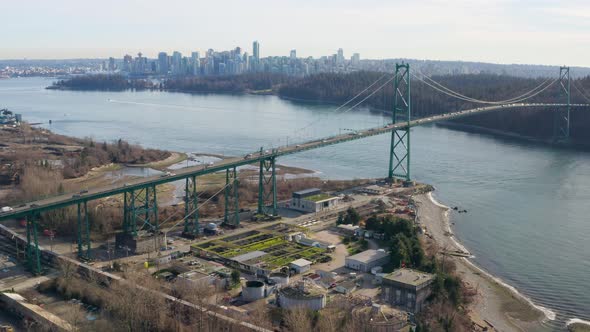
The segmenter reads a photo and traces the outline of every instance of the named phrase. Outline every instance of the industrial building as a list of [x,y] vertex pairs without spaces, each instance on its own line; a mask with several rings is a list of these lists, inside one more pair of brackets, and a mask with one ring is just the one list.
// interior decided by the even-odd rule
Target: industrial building
[[320,189],[316,188],[309,189],[293,192],[291,203],[289,207],[292,209],[304,212],[311,213],[319,212],[328,209],[332,208],[338,205],[340,198],[331,196],[328,194],[322,193]]
[[220,262],[227,266],[261,276],[267,276],[271,273],[280,271],[283,267],[287,267],[294,261],[303,258],[308,262],[313,262],[324,259],[326,250],[322,248],[305,246],[285,239],[285,234],[293,234],[295,230],[301,231],[295,226],[279,223],[262,228],[220,238],[203,243],[196,244],[191,246],[191,251],[199,257]]
[[371,249],[362,252],[355,255],[351,256],[345,258],[345,267],[363,272],[370,272],[373,267],[380,266],[389,262],[389,254],[382,250],[375,250]]
[[401,268],[383,277],[382,284],[382,294],[383,300],[401,309],[414,313],[418,313],[422,308],[424,302],[431,293],[431,285],[434,279],[434,275],[432,274],[405,268]]
[[353,236],[357,234],[357,230],[361,228],[357,225],[347,224],[341,224],[337,226],[338,231],[344,235]]
[[299,274],[304,273],[310,270],[312,262],[309,261],[302,258],[294,261],[289,264],[289,265],[295,272]]

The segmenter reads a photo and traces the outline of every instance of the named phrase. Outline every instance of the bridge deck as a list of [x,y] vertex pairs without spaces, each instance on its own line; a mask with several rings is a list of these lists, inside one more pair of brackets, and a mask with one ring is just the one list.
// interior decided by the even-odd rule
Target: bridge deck
[[[132,180],[122,186],[108,186],[90,189],[87,193],[74,196],[70,193],[56,196],[32,202],[23,206],[17,207],[12,211],[0,214],[0,221],[15,218],[27,216],[32,213],[45,211],[64,207],[123,193],[128,191],[141,189],[147,187],[184,179],[193,176],[198,176],[225,170],[231,168],[256,163],[274,156],[278,157],[327,146],[383,134],[406,127],[407,123],[403,122],[382,127],[372,128],[349,133],[277,148],[270,151],[252,153],[244,157],[237,157],[226,159],[212,165],[202,165],[183,168],[175,171],[175,174],[167,176],[155,176]],[[409,123],[411,127],[473,115],[482,113],[520,108],[555,107],[564,107],[568,104],[546,104],[538,103],[526,104],[522,103],[483,107],[455,112],[414,120]],[[590,107],[590,104],[571,104],[570,107]]]

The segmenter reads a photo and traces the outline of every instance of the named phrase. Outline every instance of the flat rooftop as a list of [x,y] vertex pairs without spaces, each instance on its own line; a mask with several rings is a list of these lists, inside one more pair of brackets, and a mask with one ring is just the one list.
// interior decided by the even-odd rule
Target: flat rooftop
[[367,263],[389,256],[389,253],[384,251],[380,251],[372,249],[370,249],[351,256],[345,257],[348,259],[352,259],[360,262]]
[[304,198],[305,200],[315,202],[319,202],[332,199],[336,199],[336,197],[332,197],[331,195],[323,193],[319,193],[321,194],[318,194],[310,196]]
[[382,278],[386,279],[391,280],[396,282],[413,286],[419,286],[425,283],[429,282],[434,279],[434,275],[432,274],[415,270],[406,268],[402,268],[396,270]]
[[267,254],[266,252],[262,251],[253,251],[248,253],[247,253],[233,257],[232,260],[242,263],[252,259],[258,258],[263,256]]
[[312,262],[302,258],[300,259],[295,260],[290,263],[292,265],[294,265],[298,267],[302,267],[307,266],[312,264]]

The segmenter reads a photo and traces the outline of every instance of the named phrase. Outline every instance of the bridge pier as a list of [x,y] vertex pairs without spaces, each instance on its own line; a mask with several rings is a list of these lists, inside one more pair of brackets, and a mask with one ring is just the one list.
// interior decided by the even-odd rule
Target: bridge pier
[[[82,203],[78,202],[77,207],[77,240],[78,250],[77,255],[79,259],[87,260],[91,260],[91,251],[90,232],[88,216],[87,200]],[[86,250],[84,250],[84,245],[86,245]]]
[[[153,232],[159,231],[156,185],[149,185],[137,190],[133,189],[124,193],[124,214],[123,229],[125,234],[129,234],[133,236],[137,236],[139,231],[146,229]],[[138,222],[140,226],[138,229]]]
[[240,222],[239,217],[239,205],[238,184],[239,186],[238,173],[235,165],[233,168],[226,169],[226,173],[225,202],[224,224],[228,225],[239,226]]
[[199,235],[198,210],[197,180],[195,175],[186,178],[185,187],[185,195],[184,199],[185,203],[185,215],[183,235],[193,239]]
[[259,214],[277,216],[277,201],[276,178],[276,166],[275,162],[276,158],[274,156],[260,161],[259,178],[258,208],[257,213]]
[[[27,243],[25,251],[25,254],[27,266],[31,272],[37,275],[41,274],[40,250],[38,245],[37,224],[37,219],[38,219],[36,214],[32,214],[26,217],[26,229]],[[30,241],[33,240],[33,243]]]
[[406,123],[406,126],[393,130],[391,135],[390,152],[388,175],[389,180],[393,182],[394,178],[402,178],[406,183],[410,183],[410,132],[411,110],[410,71],[410,65],[403,63],[401,64],[396,64],[396,72],[394,82],[394,91],[395,95],[394,100],[392,120],[392,124]]

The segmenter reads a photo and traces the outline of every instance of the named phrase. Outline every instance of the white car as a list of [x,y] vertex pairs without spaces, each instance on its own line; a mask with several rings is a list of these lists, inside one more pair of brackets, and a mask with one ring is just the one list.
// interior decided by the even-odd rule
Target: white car
[[0,212],[5,213],[14,211],[14,209],[13,208],[9,206],[4,206],[6,207],[2,207],[0,211]]

